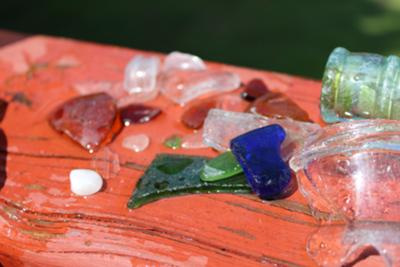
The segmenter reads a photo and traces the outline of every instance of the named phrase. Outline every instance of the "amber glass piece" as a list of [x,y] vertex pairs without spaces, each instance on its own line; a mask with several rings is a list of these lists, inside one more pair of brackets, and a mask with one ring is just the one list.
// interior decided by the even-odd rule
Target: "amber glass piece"
[[205,99],[201,99],[192,103],[185,109],[181,118],[182,123],[186,126],[193,129],[197,129],[201,128],[205,120],[210,109],[214,109],[214,108],[232,111],[243,112],[247,109],[249,104],[237,95],[223,94],[224,95],[214,96]]
[[212,99],[208,99],[194,104],[188,107],[182,116],[181,120],[184,125],[190,128],[197,129],[198,129],[202,126],[205,119],[210,109],[218,107],[217,106],[218,102],[216,98]]
[[56,130],[63,133],[79,144],[90,152],[95,151],[103,143],[105,143],[111,140],[113,135],[120,131],[120,121],[116,122],[118,116],[116,107],[112,98],[112,97],[104,93],[98,93],[79,97],[69,100],[59,107],[55,111],[50,117],[50,123]]
[[161,110],[158,108],[140,104],[131,104],[120,109],[120,114],[122,122],[125,126],[128,126],[132,124],[141,123],[145,123],[150,121],[156,117],[161,113]]
[[310,122],[311,120],[309,117],[307,112],[300,107],[293,101],[282,93],[278,92],[269,92],[255,101],[249,109],[253,112],[265,116],[273,118],[291,118],[295,120],[302,121]]
[[240,94],[242,98],[248,101],[253,101],[258,98],[264,95],[270,91],[266,84],[265,84],[263,80],[256,78],[251,80],[245,85],[244,91]]

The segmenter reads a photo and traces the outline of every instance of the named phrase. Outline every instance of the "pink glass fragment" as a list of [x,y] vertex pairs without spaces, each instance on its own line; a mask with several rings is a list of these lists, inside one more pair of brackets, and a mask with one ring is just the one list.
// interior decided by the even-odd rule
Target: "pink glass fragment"
[[121,124],[118,119],[116,107],[112,98],[108,95],[104,93],[98,93],[100,94],[95,94],[78,97],[67,101],[62,105],[56,109],[54,113],[50,117],[50,123],[56,130],[66,135],[86,149],[91,153],[98,149],[102,143],[106,143],[112,140],[114,134],[118,133],[121,127]]

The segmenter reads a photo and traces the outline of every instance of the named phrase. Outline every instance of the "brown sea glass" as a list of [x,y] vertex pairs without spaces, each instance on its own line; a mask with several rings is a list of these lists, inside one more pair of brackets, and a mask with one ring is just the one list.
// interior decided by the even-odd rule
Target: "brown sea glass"
[[249,101],[253,101],[258,98],[264,95],[270,91],[266,84],[265,85],[264,81],[258,78],[256,78],[251,80],[246,84],[244,89],[242,93],[241,92],[241,97],[245,100]]
[[122,122],[125,126],[128,126],[132,124],[141,123],[145,123],[150,121],[156,117],[161,113],[161,110],[158,108],[140,104],[131,104],[120,109],[120,115]]
[[255,113],[272,118],[291,118],[300,121],[311,122],[308,113],[300,107],[292,100],[284,94],[279,92],[270,92],[260,97],[254,102],[250,108],[251,112]]
[[103,93],[98,93],[79,97],[69,100],[59,107],[55,111],[50,117],[50,123],[56,130],[66,135],[86,149],[91,153],[98,149],[101,144],[111,141],[114,135],[120,130],[121,126],[118,116],[116,107],[113,98],[107,94]]
[[202,126],[207,115],[209,110],[217,107],[217,101],[214,97],[213,99],[208,99],[201,102],[196,103],[192,105],[186,110],[182,116],[181,120],[184,125],[190,128],[197,129],[201,127]]
[[245,110],[248,106],[248,103],[244,101],[237,95],[224,94],[216,97],[210,97],[206,99],[197,101],[192,104],[186,108],[181,118],[182,123],[186,126],[193,129],[197,129],[201,128],[207,115],[210,110],[215,108],[232,111],[236,111],[240,112]]

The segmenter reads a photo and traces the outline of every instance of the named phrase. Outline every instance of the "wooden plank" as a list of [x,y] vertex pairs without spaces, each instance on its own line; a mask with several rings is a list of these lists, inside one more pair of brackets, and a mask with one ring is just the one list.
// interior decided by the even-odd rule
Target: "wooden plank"
[[[186,150],[170,150],[162,146],[163,139],[173,134],[186,134],[191,133],[178,122],[183,110],[160,96],[149,104],[161,107],[163,114],[150,123],[126,128],[114,142],[93,156],[52,130],[47,122],[47,116],[58,104],[78,94],[77,89],[115,88],[121,85],[124,66],[132,56],[141,53],[162,56],[158,54],[110,46],[104,46],[51,37],[35,36],[0,50],[0,96],[12,102],[1,125],[7,137],[7,147],[3,145],[0,155],[6,159],[6,182],[0,193],[0,262],[5,266],[141,266],[149,265],[196,266],[315,266],[306,253],[306,240],[317,227],[317,223],[311,215],[304,199],[298,192],[283,201],[263,202],[254,197],[227,195],[201,195],[181,197],[162,200],[135,210],[128,210],[125,205],[146,165],[150,163],[156,153],[162,152],[194,154],[212,156],[217,154],[210,149]],[[312,119],[320,123],[318,103],[320,86],[319,82],[281,74],[242,68],[209,62],[210,68],[234,71],[239,74],[244,82],[255,77],[261,78],[273,89],[287,93],[302,107],[308,111]],[[107,186],[101,193],[85,198],[74,196],[69,190],[68,173],[73,168],[96,168],[106,180]],[[147,133],[151,138],[151,147],[143,153],[133,153],[122,148],[121,144],[123,137],[136,133]]]

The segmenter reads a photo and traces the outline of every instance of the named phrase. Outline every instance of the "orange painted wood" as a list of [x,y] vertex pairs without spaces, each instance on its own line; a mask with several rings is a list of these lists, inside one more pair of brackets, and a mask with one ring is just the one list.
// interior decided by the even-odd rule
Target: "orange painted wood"
[[[181,153],[213,156],[217,154],[209,149],[185,150],[171,150],[160,145],[164,139],[173,134],[186,134],[191,133],[178,121],[183,110],[160,96],[149,104],[159,106],[164,112],[151,123],[126,127],[113,143],[92,155],[57,133],[48,125],[47,116],[57,105],[78,94],[78,89],[112,89],[121,86],[124,66],[133,55],[141,53],[150,54],[154,53],[48,37],[35,36],[0,49],[0,96],[11,101],[5,117],[0,126],[7,136],[8,147],[1,147],[1,157],[7,157],[5,186],[0,190],[0,262],[6,266],[190,266],[316,266],[306,253],[306,241],[318,224],[311,215],[304,199],[298,192],[283,201],[262,202],[255,197],[228,195],[196,195],[165,199],[135,210],[127,210],[126,203],[144,169],[158,152]],[[318,102],[320,87],[320,82],[276,73],[247,69],[209,62],[210,68],[229,70],[239,74],[244,82],[256,77],[263,79],[271,89],[285,92],[297,103],[308,111],[313,121],[320,122]],[[91,197],[77,197],[70,192],[68,173],[73,168],[95,168],[106,180],[106,189]],[[134,153],[121,147],[123,137],[136,133],[147,133],[151,138],[151,146],[144,153]],[[370,258],[362,264],[376,267],[376,260]]]

